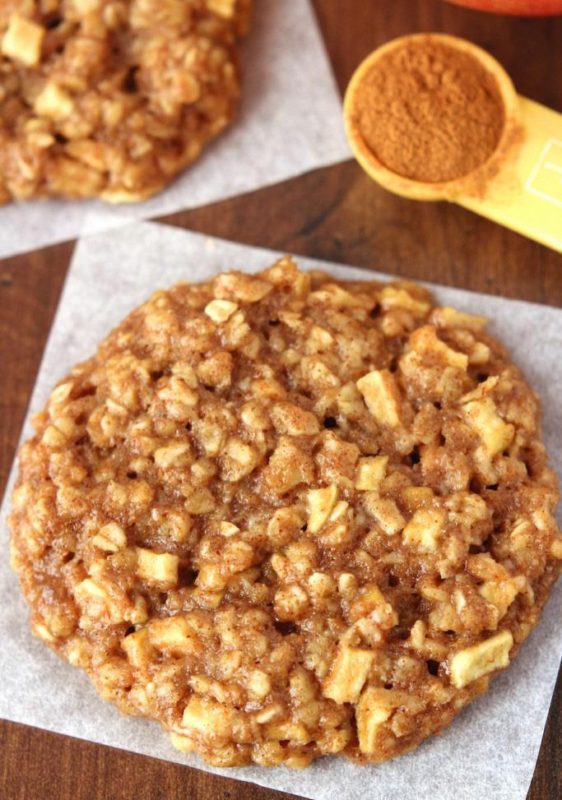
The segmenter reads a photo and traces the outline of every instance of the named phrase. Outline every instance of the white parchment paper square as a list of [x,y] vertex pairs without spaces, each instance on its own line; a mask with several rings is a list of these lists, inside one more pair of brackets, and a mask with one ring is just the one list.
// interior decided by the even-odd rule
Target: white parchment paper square
[[[531,779],[562,652],[559,622],[562,606],[562,585],[554,591],[540,624],[524,646],[512,667],[494,682],[492,690],[463,713],[442,736],[431,739],[410,754],[385,764],[360,768],[340,759],[324,759],[303,771],[257,768],[211,770],[193,756],[184,756],[173,749],[156,723],[124,716],[99,698],[84,675],[61,661],[28,633],[26,609],[8,566],[5,499],[0,534],[0,717],[173,761],[319,800],[482,800],[524,800]],[[268,266],[277,254],[150,223],[143,223],[80,241],[77,247],[31,401],[32,411],[41,408],[51,387],[74,363],[90,355],[102,337],[153,290],[181,280],[198,281],[227,268],[253,271]],[[562,383],[562,314],[560,310],[447,288],[434,287],[440,301],[471,312],[484,313],[492,319],[491,330],[503,340],[543,398],[545,438],[556,470],[562,473],[562,434],[558,421]],[[298,257],[303,268],[323,267],[343,278],[374,278],[377,274]]]
[[206,148],[201,158],[163,192],[147,202],[122,206],[112,206],[96,201],[37,201],[0,207],[0,258],[89,234],[125,225],[131,221],[152,218],[188,208],[193,208],[273,184],[316,168],[334,163],[349,157],[350,153],[343,130],[341,102],[310,0],[255,0],[255,17],[251,32],[242,46],[244,78],[242,104],[234,124],[217,140]]

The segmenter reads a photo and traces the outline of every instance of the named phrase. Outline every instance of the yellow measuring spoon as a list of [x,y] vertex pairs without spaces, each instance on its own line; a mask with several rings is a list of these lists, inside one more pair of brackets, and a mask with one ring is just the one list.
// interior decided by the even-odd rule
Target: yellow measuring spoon
[[[490,54],[466,40],[444,34],[415,34],[396,39],[375,50],[359,65],[350,82],[344,99],[344,116],[347,135],[355,156],[368,175],[385,188],[404,197],[420,200],[445,200],[455,202],[562,253],[562,115],[529,99],[517,95],[510,77]],[[428,38],[473,56],[495,78],[504,104],[505,122],[502,134],[495,151],[485,163],[463,177],[441,183],[426,183],[401,176],[386,167],[366,144],[356,120],[356,103],[358,90],[366,76],[378,59],[408,42]]]

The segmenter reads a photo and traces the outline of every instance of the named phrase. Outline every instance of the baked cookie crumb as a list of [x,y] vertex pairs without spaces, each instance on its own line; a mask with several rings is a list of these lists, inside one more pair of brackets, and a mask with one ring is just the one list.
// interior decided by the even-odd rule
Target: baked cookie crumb
[[559,493],[541,439],[538,400],[501,345],[485,332],[486,319],[437,305],[427,290],[410,283],[340,282],[321,272],[303,273],[286,257],[259,274],[226,273],[204,283],[158,291],[108,336],[91,359],[75,367],[54,389],[44,410],[34,417],[36,435],[22,447],[10,523],[12,561],[31,611],[32,631],[70,663],[85,669],[101,695],[124,711],[158,720],[178,747],[220,767],[245,764],[305,766],[321,755],[342,754],[360,762],[382,761],[407,751],[444,727],[508,665],[537,620],[561,566],[562,540],[552,513]]

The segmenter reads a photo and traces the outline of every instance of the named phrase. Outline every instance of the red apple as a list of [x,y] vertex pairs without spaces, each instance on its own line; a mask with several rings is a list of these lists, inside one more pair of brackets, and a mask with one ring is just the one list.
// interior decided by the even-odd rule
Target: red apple
[[562,0],[448,0],[456,4],[490,12],[502,14],[508,14],[526,16],[545,16],[562,14]]

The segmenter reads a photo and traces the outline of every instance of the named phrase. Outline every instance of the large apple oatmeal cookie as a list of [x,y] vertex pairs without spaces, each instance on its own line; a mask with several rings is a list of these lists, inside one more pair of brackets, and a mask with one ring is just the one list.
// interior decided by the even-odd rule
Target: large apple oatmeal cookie
[[101,695],[125,712],[158,719],[180,750],[195,752],[219,766],[246,764],[304,766],[320,755],[341,753],[363,762],[384,760],[410,749],[442,728],[508,664],[536,622],[559,571],[562,541],[552,514],[559,493],[541,441],[538,400],[502,347],[484,331],[485,319],[434,304],[428,291],[410,283],[339,282],[320,272],[302,273],[288,257],[259,274],[224,273],[201,285],[181,285],[155,294],[109,335],[93,358],[74,368],[52,393],[45,410],[34,417],[36,435],[23,446],[11,520],[13,564],[30,607],[33,631],[69,662],[86,670]]
[[0,0],[0,202],[37,197],[99,197],[110,202],[142,201],[169,183],[179,172],[198,157],[204,145],[231,121],[240,95],[235,41],[248,29],[251,0]]

